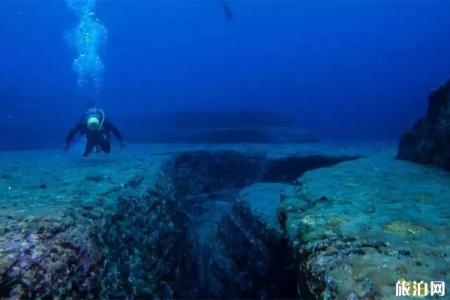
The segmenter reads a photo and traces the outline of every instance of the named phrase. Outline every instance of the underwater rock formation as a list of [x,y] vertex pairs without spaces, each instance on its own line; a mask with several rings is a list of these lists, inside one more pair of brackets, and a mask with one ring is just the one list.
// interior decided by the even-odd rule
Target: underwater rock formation
[[210,192],[215,192],[227,189],[238,189],[243,188],[259,179],[263,171],[263,167],[265,156],[247,155],[233,151],[219,151],[215,152],[203,151],[191,152],[181,153],[175,156],[171,167],[171,175],[178,192],[178,196],[182,198],[188,194],[195,195]]
[[315,142],[318,140],[309,133],[294,126],[293,120],[287,116],[281,115],[266,111],[183,111],[176,114],[176,127],[180,136],[179,140],[183,142],[192,143],[298,143]]
[[234,128],[251,128],[274,127],[290,127],[294,126],[293,120],[287,116],[279,115],[269,111],[238,111],[181,111],[176,114],[176,128],[183,129],[211,129]]
[[287,184],[277,184],[265,183],[263,184],[256,184],[244,189],[240,194],[238,201],[234,203],[230,213],[224,216],[218,227],[217,238],[209,244],[210,250],[206,268],[208,272],[205,285],[207,289],[205,296],[209,298],[222,298],[235,299],[239,298],[260,299],[280,298],[284,299],[297,298],[297,280],[296,272],[292,267],[292,255],[286,239],[277,221],[277,212],[279,201],[279,194],[287,188]]
[[[114,153],[106,159],[94,157],[82,161],[58,155],[50,150],[20,153],[1,153],[0,178],[0,255],[0,298],[84,298],[89,299],[130,298],[289,298],[301,296],[309,299],[308,291],[294,255],[287,234],[278,223],[278,219],[288,221],[288,215],[277,212],[280,201],[293,192],[291,184],[293,179],[312,169],[330,166],[366,153],[365,147],[358,149],[303,144],[294,146],[257,146],[229,145],[225,147],[198,145],[171,145],[131,146],[127,153]],[[389,232],[420,232],[422,228],[411,226],[404,222],[391,222],[385,226]],[[300,166],[289,169],[285,165]]]
[[330,168],[323,168],[308,172],[299,178],[296,186],[281,200],[280,217],[297,258],[299,274],[304,274],[308,286],[316,298],[327,299],[386,299],[395,297],[395,285],[398,279],[431,281],[436,280],[448,280],[450,250],[448,244],[450,205],[447,200],[450,196],[449,175],[444,171],[394,159],[394,152],[386,152],[366,158],[342,163]]
[[200,129],[178,130],[179,141],[187,143],[201,143],[216,144],[239,143],[254,143],[267,144],[274,143],[278,144],[289,143],[313,143],[318,142],[318,138],[314,137],[312,134],[297,128],[282,128],[261,127],[257,128],[233,128],[211,129]]
[[160,176],[146,194],[141,195],[128,191],[119,197],[116,212],[105,220],[96,231],[100,233],[99,237],[105,265],[100,296],[105,299],[118,298],[136,299],[156,298],[173,298],[187,295],[179,294],[181,279],[183,275],[184,267],[188,268],[187,259],[191,246],[187,234],[187,216],[176,201],[173,186],[168,177]]
[[53,298],[94,299],[98,290],[101,274],[101,256],[94,239],[88,222],[83,222],[81,217],[74,214],[61,213],[40,218],[26,217],[19,220],[12,217],[0,220],[2,224],[0,242],[0,298],[5,299],[38,299]]
[[[190,218],[188,231],[194,246],[191,252],[191,271],[186,274],[188,278],[198,278],[191,286],[195,286],[195,293],[182,295],[191,297],[239,299],[294,298],[300,296],[311,296],[306,286],[297,282],[297,272],[293,267],[293,255],[285,234],[278,223],[278,209],[281,195],[291,185],[284,183],[257,182],[262,181],[290,182],[308,170],[333,165],[345,160],[355,159],[350,156],[298,156],[274,159],[261,155],[250,155],[233,151],[200,151],[181,153],[175,156],[173,161],[169,163],[168,169],[177,191],[178,201]],[[296,170],[281,167],[287,165],[298,166]]]
[[450,81],[429,95],[429,103],[426,115],[417,121],[412,128],[401,137],[398,153],[398,158],[425,164],[434,164],[449,170],[450,168]]

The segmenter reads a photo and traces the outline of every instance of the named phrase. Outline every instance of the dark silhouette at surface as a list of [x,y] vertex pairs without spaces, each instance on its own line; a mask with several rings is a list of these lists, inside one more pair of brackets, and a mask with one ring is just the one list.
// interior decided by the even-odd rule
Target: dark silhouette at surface
[[223,3],[224,14],[226,19],[228,20],[232,20],[234,17],[234,15],[231,9],[227,3],[226,1],[221,2]]
[[112,132],[119,142],[122,147],[125,145],[122,136],[116,127],[112,123],[107,120],[103,111],[99,109],[93,108],[94,109],[89,109],[85,116],[81,119],[69,133],[66,138],[64,148],[66,152],[69,148],[70,144],[74,137],[79,133],[82,135],[86,135],[87,141],[83,156],[87,156],[93,149],[96,152],[102,151],[109,154],[111,149],[110,138],[110,133]]

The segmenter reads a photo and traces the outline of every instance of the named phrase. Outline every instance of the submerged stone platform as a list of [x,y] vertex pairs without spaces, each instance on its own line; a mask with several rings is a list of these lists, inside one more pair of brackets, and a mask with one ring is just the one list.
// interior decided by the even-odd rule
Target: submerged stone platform
[[395,152],[389,151],[369,157],[309,172],[299,178],[296,188],[282,198],[282,211],[285,228],[296,249],[296,254],[303,258],[298,266],[301,273],[306,274],[309,287],[316,296],[340,299],[373,298],[387,299],[394,298],[396,282],[400,279],[422,281],[449,281],[450,267],[450,201],[450,174],[436,168],[419,165],[395,159]]
[[108,155],[93,155],[85,159],[74,153],[65,154],[55,150],[0,153],[0,299],[47,297],[76,298],[220,298],[330,298],[335,299],[394,298],[396,280],[449,280],[450,175],[442,170],[395,159],[394,144],[321,143],[293,145],[135,145]]

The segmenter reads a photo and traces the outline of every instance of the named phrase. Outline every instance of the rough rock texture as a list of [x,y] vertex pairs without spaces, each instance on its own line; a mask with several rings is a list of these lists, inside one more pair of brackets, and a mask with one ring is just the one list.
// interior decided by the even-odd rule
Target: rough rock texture
[[[189,295],[198,298],[290,298],[298,296],[297,283],[297,272],[293,269],[292,254],[285,236],[279,224],[277,215],[281,195],[291,185],[283,183],[254,183],[261,180],[292,181],[294,174],[301,174],[308,170],[322,166],[332,165],[349,157],[296,156],[291,159],[272,159],[259,155],[252,155],[231,151],[218,151],[214,152],[198,151],[196,152],[185,152],[175,156],[168,168],[174,183],[179,197],[178,201],[190,216],[189,231],[192,241],[196,241],[190,261],[193,266],[190,277],[198,278],[195,284],[196,294]],[[303,294],[309,294],[305,287],[299,287]],[[294,169],[303,163],[302,168]]]
[[21,298],[31,299],[57,297],[79,299],[79,298],[92,299],[97,297],[101,273],[101,256],[95,242],[89,223],[83,217],[65,213],[55,214],[55,215],[36,218],[32,217],[25,217],[17,220],[10,216],[8,220],[0,219],[2,223],[0,243],[0,294],[2,299],[14,299]]
[[[242,297],[291,296],[279,288],[291,281],[284,275],[296,270],[283,265],[290,254],[286,247],[284,236],[275,221],[275,211],[283,185],[256,185],[243,190],[236,203],[239,190],[260,180],[266,170],[272,170],[270,180],[285,181],[301,173],[277,174],[280,160],[289,156],[330,155],[335,156],[362,155],[379,150],[378,146],[356,145],[303,144],[299,145],[228,145],[219,147],[208,145],[132,145],[123,152],[115,151],[109,156],[93,155],[84,160],[73,153],[61,155],[60,151],[0,152],[0,298],[59,298],[63,299],[96,298],[171,298],[193,298],[201,296]],[[165,172],[175,161],[177,176],[170,176]],[[217,277],[209,276],[214,268]],[[229,281],[235,290],[227,289]],[[229,263],[230,268],[224,267],[222,263]],[[72,151],[83,150],[75,146]],[[182,160],[171,159],[182,156]]]
[[101,294],[107,259],[99,241],[104,232],[98,230],[99,226],[111,218],[119,196],[126,190],[131,188],[137,194],[152,184],[167,156],[154,156],[144,159],[139,151],[134,152],[133,158],[115,155],[108,159],[94,156],[84,160],[67,156],[61,156],[59,151],[32,151],[22,152],[0,153],[0,299],[48,299],[52,298],[69,299],[98,299]]
[[289,268],[292,256],[287,242],[276,219],[280,193],[289,187],[284,184],[272,184],[256,184],[244,189],[228,215],[224,216],[218,227],[217,238],[210,243],[209,258],[205,267],[208,271],[206,282],[207,292],[205,296],[209,298],[226,298],[230,299],[243,298],[256,299],[279,298],[293,298],[297,296],[296,285],[296,273],[293,268]]
[[147,193],[141,196],[135,194],[131,191],[119,196],[117,209],[113,215],[105,220],[97,230],[101,235],[100,247],[105,259],[105,268],[102,280],[101,297],[106,299],[117,298],[137,299],[186,297],[181,293],[180,282],[184,279],[183,274],[187,269],[187,259],[191,246],[187,234],[188,226],[187,217],[176,200],[173,186],[167,176],[161,175]]
[[299,180],[293,192],[283,197],[279,216],[299,259],[298,271],[306,276],[306,281],[315,297],[329,299],[395,299],[395,282],[400,279],[424,281],[440,280],[449,281],[450,259],[449,233],[450,229],[450,176],[445,172],[432,167],[419,165],[404,161],[396,160],[392,151],[370,157],[342,163],[333,167],[319,169],[305,173]]
[[[265,227],[253,219],[249,211],[241,204],[236,204],[240,189],[258,180],[262,174],[265,158],[257,155],[252,156],[230,151],[221,151],[215,152],[200,151],[182,153],[175,156],[173,161],[167,167],[176,187],[178,198],[178,202],[189,215],[189,237],[192,242],[189,262],[191,269],[180,282],[187,282],[194,277],[195,282],[191,281],[190,292],[182,295],[191,298],[259,298],[264,296],[264,289],[269,281],[267,277],[267,268],[269,268],[270,252],[261,240]],[[270,233],[268,231],[265,236],[269,240]],[[249,240],[259,240],[254,242]]]
[[450,169],[450,81],[429,95],[429,102],[427,114],[423,118],[419,119],[409,131],[401,137],[398,153],[399,158],[425,164],[434,164],[442,167],[446,169]]

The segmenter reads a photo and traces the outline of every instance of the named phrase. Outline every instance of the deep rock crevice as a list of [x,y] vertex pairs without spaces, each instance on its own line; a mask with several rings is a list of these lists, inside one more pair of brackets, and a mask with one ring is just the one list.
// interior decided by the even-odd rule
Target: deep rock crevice
[[[240,191],[258,182],[290,182],[308,170],[330,165],[352,158],[316,156],[270,159],[260,155],[247,155],[231,151],[217,152],[198,151],[179,154],[169,161],[152,187],[143,195],[136,194],[130,185],[119,199],[115,213],[102,217],[95,229],[99,234],[97,243],[102,252],[102,265],[101,298],[250,298],[311,298],[302,276],[295,267],[298,263],[287,238],[279,224],[274,225],[257,216],[259,208],[252,207],[252,203],[241,199]],[[276,219],[277,211],[270,211]],[[279,202],[278,193],[274,199]]]
[[[195,248],[191,253],[195,271],[199,280],[195,284],[197,294],[188,296],[208,298],[284,298],[311,297],[305,285],[297,286],[300,276],[295,269],[295,259],[288,241],[280,227],[273,228],[265,221],[258,218],[256,209],[240,198],[240,190],[258,182],[286,182],[290,183],[305,172],[316,168],[329,166],[354,157],[329,157],[320,155],[291,157],[278,159],[270,159],[262,155],[247,155],[235,152],[200,152],[179,153],[167,167],[167,172],[173,180],[179,202],[186,211],[190,218],[189,234],[195,241]],[[193,272],[186,272],[188,278],[195,277]],[[278,201],[278,194],[274,201]]]

